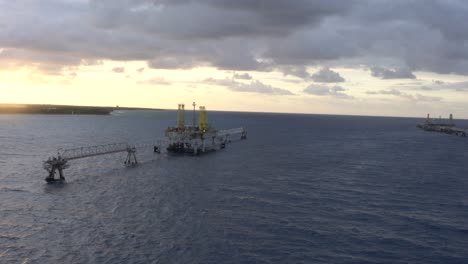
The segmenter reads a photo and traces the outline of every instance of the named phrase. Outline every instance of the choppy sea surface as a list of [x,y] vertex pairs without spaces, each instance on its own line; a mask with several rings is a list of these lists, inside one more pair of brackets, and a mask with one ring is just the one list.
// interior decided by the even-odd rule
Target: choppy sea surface
[[[230,143],[225,150],[195,157],[153,154],[151,149],[138,150],[139,166],[132,168],[123,167],[124,153],[72,161],[69,169],[65,170],[66,184],[46,184],[42,162],[61,148],[120,142],[131,142],[161,137],[165,127],[174,125],[176,114],[171,111],[152,112],[135,111],[113,116],[0,115],[0,263],[426,263],[468,263],[468,138],[421,131],[414,126],[424,119],[248,113],[209,113],[209,121],[218,128],[245,126],[248,131],[248,140]],[[457,121],[458,126],[468,128],[468,121]]]

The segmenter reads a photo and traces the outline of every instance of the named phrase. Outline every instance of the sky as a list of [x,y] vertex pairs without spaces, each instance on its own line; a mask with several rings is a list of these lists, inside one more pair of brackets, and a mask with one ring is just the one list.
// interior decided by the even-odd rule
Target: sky
[[174,109],[180,102],[190,106],[193,101],[212,110],[336,114],[424,117],[428,113],[437,116],[447,116],[451,113],[460,118],[468,118],[468,1],[462,0],[171,0],[0,0],[0,103],[21,103],[148,107]]

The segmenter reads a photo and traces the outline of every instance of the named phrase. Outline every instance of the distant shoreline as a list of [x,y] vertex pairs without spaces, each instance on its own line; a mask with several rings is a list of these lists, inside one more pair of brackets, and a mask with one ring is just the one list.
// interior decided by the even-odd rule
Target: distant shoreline
[[68,115],[108,115],[112,112],[116,110],[149,110],[162,111],[163,109],[146,108],[130,107],[120,107],[86,106],[62,105],[38,104],[0,104],[0,114],[48,114],[55,115],[53,114]]

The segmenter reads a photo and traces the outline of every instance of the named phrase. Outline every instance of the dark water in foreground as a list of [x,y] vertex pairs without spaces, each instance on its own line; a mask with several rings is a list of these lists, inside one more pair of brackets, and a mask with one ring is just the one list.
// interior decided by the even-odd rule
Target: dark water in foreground
[[[442,134],[424,132],[415,128],[417,119],[299,115],[209,113],[210,122],[221,128],[244,126],[248,129],[248,140],[229,144],[225,150],[197,157],[154,156],[150,149],[137,153],[143,164],[135,168],[125,168],[122,163],[125,153],[74,161],[66,171],[67,183],[63,185],[47,185],[43,180],[46,175],[41,163],[58,148],[148,139],[161,136],[164,127],[174,124],[175,112],[134,112],[118,116],[74,116],[0,115],[0,263],[468,263],[468,139]],[[459,127],[468,127],[468,123],[459,121]]]

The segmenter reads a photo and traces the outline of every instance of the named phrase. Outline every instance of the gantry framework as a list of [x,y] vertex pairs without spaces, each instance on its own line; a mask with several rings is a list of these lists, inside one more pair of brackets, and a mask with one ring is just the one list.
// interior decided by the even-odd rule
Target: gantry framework
[[89,146],[77,148],[65,149],[59,149],[57,156],[51,157],[43,163],[44,169],[48,171],[48,175],[45,180],[49,182],[63,181],[65,179],[63,174],[63,170],[69,167],[69,161],[79,159],[87,158],[91,157],[123,152],[127,152],[127,156],[124,164],[128,166],[134,166],[138,164],[136,157],[136,147],[125,143],[112,143],[112,144]]

